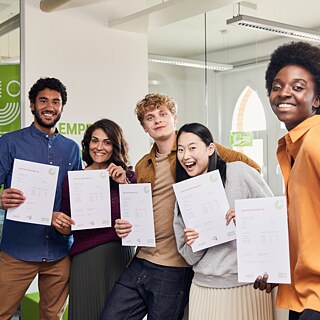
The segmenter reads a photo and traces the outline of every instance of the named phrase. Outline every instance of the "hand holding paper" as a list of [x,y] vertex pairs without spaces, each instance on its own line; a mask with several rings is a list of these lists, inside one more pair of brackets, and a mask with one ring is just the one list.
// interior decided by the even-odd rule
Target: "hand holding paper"
[[[120,198],[121,218],[130,224],[124,223],[125,228],[130,229],[129,224],[133,227],[131,231],[128,235],[121,239],[124,246],[142,246],[155,247],[155,239],[154,226],[153,211],[151,189],[151,183],[142,183],[140,184],[124,184],[119,186]],[[125,231],[126,234],[129,231]]]
[[83,170],[79,171],[68,171],[70,197],[71,215],[75,223],[72,227],[72,230],[90,229],[106,227],[111,227],[111,212],[110,191],[109,176],[107,170]]
[[251,199],[236,200],[235,205],[237,220],[237,246],[238,268],[238,278],[239,282],[254,282],[259,275],[268,274],[270,283],[291,283],[290,275],[289,252],[286,201],[286,197],[273,197],[269,198]]
[[124,238],[128,236],[128,235],[132,230],[132,226],[128,221],[121,219],[117,219],[115,222],[115,230],[119,238]]
[[0,197],[0,208],[3,208],[1,209],[6,210],[10,208],[17,207],[22,204],[25,200],[26,199],[22,191],[14,188],[6,188],[8,189],[4,189],[2,192],[0,191],[1,196]]
[[187,245],[191,246],[194,242],[199,236],[199,234],[195,229],[191,228],[185,228],[184,231],[184,240]]
[[255,281],[253,286],[254,286],[255,289],[260,289],[261,291],[265,291],[264,290],[268,293],[270,293],[274,287],[278,286],[278,284],[272,283],[268,283],[268,274],[264,274],[263,276],[258,276],[258,277]]
[[25,196],[26,200],[17,207],[10,207],[7,212],[7,219],[28,223],[32,223],[46,225],[51,225],[51,220],[54,203],[59,167],[55,166],[15,159],[13,169],[11,187],[22,191]]
[[230,241],[235,239],[235,225],[232,223],[226,224],[226,214],[229,209],[229,205],[221,179],[219,171],[215,170],[180,182],[173,185],[174,190],[184,222],[187,228],[191,228],[197,231],[199,235],[190,246],[194,252],[216,245]]

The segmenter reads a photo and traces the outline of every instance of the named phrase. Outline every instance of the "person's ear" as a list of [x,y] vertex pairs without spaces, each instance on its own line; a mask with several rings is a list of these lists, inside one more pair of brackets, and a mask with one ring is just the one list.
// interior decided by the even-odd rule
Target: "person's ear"
[[35,107],[34,103],[31,102],[30,104],[30,108],[33,115],[35,112]]
[[312,105],[314,109],[316,109],[320,107],[320,96],[318,95],[317,95],[314,100]]
[[210,143],[210,145],[208,147],[209,152],[209,156],[211,156],[215,151],[215,147],[214,143]]
[[148,133],[147,129],[143,123],[142,125],[142,129],[143,127],[144,131]]

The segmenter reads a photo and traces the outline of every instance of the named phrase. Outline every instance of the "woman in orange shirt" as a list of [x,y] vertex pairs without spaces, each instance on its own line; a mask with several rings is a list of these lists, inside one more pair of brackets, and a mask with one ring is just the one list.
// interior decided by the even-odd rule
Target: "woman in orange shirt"
[[[320,242],[320,200],[319,196],[320,188],[320,99],[320,48],[303,42],[294,42],[280,46],[272,55],[266,73],[266,86],[271,107],[278,119],[285,124],[288,133],[279,140],[277,155],[285,183],[287,200],[291,274],[291,284],[280,284],[276,303],[277,307],[289,309],[289,320],[313,320],[320,319],[320,252],[318,247]],[[267,283],[268,278],[266,274],[257,278],[254,287],[269,292],[276,285]]]

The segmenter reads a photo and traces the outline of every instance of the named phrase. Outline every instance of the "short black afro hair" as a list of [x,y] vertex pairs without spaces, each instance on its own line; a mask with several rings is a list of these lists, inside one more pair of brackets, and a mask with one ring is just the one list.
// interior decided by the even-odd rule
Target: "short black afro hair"
[[305,68],[312,76],[314,80],[317,90],[318,95],[320,91],[320,48],[309,44],[304,42],[292,42],[280,46],[272,53],[270,61],[265,75],[266,85],[267,92],[269,97],[272,88],[272,84],[276,76],[281,69],[289,65],[296,65]]

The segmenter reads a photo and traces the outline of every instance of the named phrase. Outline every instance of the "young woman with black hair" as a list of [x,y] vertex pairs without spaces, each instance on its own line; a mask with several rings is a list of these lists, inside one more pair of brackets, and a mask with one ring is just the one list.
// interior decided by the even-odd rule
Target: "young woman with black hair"
[[[239,283],[238,280],[236,244],[235,240],[195,252],[190,247],[199,234],[197,230],[185,226],[181,214],[177,208],[175,216],[174,225],[178,250],[188,263],[193,266],[194,276],[191,287],[189,302],[189,320],[199,319],[204,320],[228,320],[232,319],[243,320],[273,320],[271,295],[253,289],[252,284]],[[235,162],[227,163],[219,158],[211,133],[208,128],[198,123],[191,123],[181,127],[177,136],[177,153],[176,176],[177,182],[187,179],[215,170],[219,170],[223,182],[230,207],[234,208],[236,199],[256,198],[272,196],[272,192],[259,173],[243,162]],[[235,209],[230,209],[225,215],[226,224],[235,222]]]

